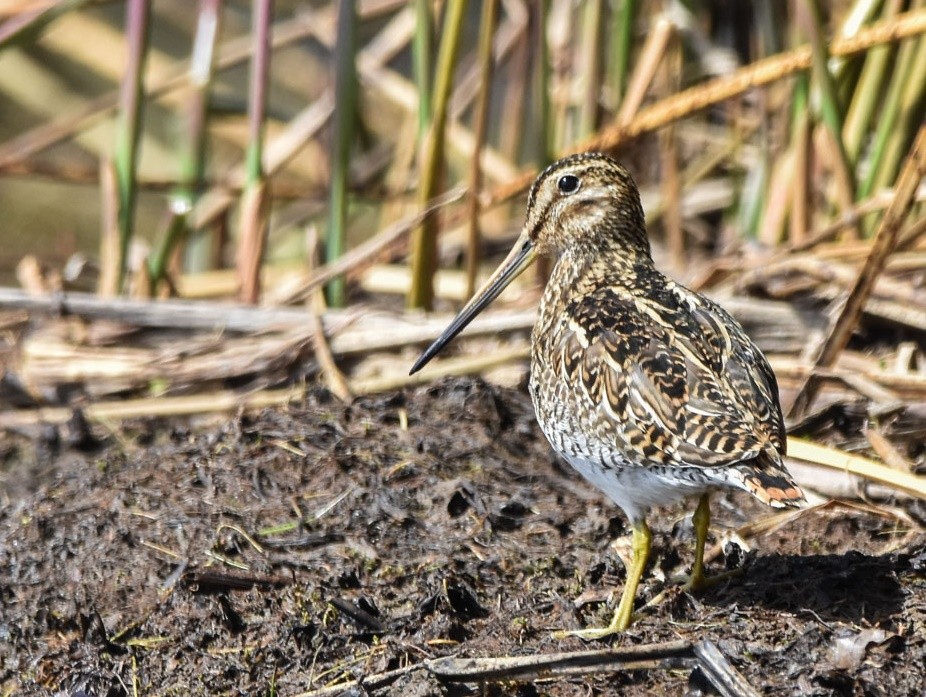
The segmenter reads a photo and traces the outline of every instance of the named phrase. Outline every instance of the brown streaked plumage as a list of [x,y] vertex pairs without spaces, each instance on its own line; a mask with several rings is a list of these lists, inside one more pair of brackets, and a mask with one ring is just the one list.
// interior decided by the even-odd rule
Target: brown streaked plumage
[[709,490],[722,487],[744,489],[772,507],[797,506],[804,496],[782,464],[786,438],[775,377],[763,355],[734,319],[716,303],[668,279],[653,264],[638,190],[628,171],[607,156],[591,153],[564,158],[541,173],[530,191],[524,228],[507,259],[412,368],[413,373],[432,358],[541,253],[557,259],[544,293],[532,337],[530,389],[538,420],[553,448],[624,510],[632,523],[634,559],[615,618],[609,627],[573,632],[584,638],[597,638],[628,627],[634,598],[649,552],[651,535],[644,519],[650,507],[693,495],[701,497],[694,519],[697,538],[691,587],[704,584],[703,553],[709,522]]

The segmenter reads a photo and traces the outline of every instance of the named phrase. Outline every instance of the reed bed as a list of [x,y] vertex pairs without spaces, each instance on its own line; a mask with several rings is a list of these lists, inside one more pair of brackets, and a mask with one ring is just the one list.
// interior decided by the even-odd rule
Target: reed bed
[[[320,371],[342,396],[403,386],[407,358],[440,320],[423,320],[419,311],[449,311],[467,296],[518,229],[523,193],[536,172],[558,155],[588,149],[607,150],[626,162],[639,181],[660,263],[685,282],[733,304],[777,365],[794,424],[835,403],[859,398],[876,410],[895,404],[913,413],[926,401],[926,241],[924,215],[926,156],[926,4],[921,0],[813,0],[733,6],[704,0],[684,4],[637,0],[435,2],[382,0],[330,3],[129,0],[118,2],[7,3],[0,11],[0,202],[0,273],[23,290],[2,292],[3,365],[36,408],[68,406],[57,386],[75,383],[84,399],[157,399],[227,390],[231,382],[291,398],[293,382]],[[481,372],[503,362],[524,367],[524,307],[547,270],[542,266],[519,287],[521,306],[501,313],[479,361],[450,359],[434,373]],[[230,301],[253,308],[252,325],[229,325]],[[46,316],[67,308],[82,319],[28,324],[36,311]],[[922,468],[924,452],[910,439],[900,446],[912,468]],[[211,334],[185,320],[204,311]],[[148,314],[148,298],[178,301]],[[11,423],[29,423],[26,411],[3,417]],[[141,303],[128,315],[117,296]],[[305,304],[280,320],[282,306]],[[382,316],[393,330],[384,342]]]

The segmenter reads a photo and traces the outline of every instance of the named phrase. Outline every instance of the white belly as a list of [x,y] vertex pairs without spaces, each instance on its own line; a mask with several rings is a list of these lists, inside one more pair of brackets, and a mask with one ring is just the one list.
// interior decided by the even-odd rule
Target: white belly
[[668,478],[661,474],[632,463],[626,463],[620,468],[603,467],[600,463],[579,457],[572,457],[567,455],[566,458],[574,468],[590,482],[601,490],[616,504],[621,508],[632,522],[642,521],[650,507],[658,505],[667,505],[690,496],[700,495],[711,488],[711,482],[700,479],[689,481],[683,478],[674,477]]

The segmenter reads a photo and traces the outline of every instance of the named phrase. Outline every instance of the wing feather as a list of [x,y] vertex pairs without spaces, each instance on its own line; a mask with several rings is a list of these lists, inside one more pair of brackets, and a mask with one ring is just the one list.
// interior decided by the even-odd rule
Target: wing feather
[[608,286],[574,301],[567,310],[570,325],[561,341],[561,363],[567,375],[577,379],[586,400],[597,405],[595,438],[616,438],[647,464],[713,467],[731,465],[751,459],[770,447],[782,453],[784,445],[784,430],[774,377],[766,360],[734,320],[712,303],[708,304],[692,293],[689,303],[626,296]]

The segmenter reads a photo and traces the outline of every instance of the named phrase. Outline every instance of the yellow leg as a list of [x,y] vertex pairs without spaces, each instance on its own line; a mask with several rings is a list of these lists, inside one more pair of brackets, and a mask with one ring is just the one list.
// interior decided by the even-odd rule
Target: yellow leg
[[704,570],[704,554],[710,523],[710,508],[709,493],[704,493],[700,498],[698,505],[693,516],[693,524],[696,536],[695,549],[695,557],[691,575],[689,580],[685,585],[686,590],[696,591],[708,585]]
[[704,572],[704,554],[710,523],[710,509],[709,494],[705,493],[701,497],[693,517],[693,524],[696,536],[695,551],[695,557],[691,574],[687,582],[682,586],[683,590],[695,592],[705,589],[722,581],[741,574],[743,570],[742,568],[720,573],[709,577]]
[[632,546],[633,558],[631,566],[628,571],[624,590],[618,607],[610,624],[606,627],[579,630],[555,632],[554,638],[561,639],[570,636],[575,636],[585,640],[596,640],[626,630],[631,622],[635,597],[638,586],[643,574],[648,560],[651,546],[652,535],[644,519],[632,524]]

